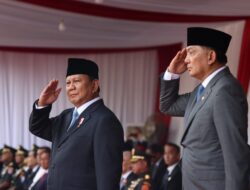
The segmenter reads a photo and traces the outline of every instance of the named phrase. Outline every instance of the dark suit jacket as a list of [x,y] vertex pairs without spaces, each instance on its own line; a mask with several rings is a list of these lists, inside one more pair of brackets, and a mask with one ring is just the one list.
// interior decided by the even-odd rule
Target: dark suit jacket
[[163,157],[160,160],[160,161],[158,165],[153,165],[152,168],[152,189],[155,190],[159,190],[160,186],[161,186],[162,178],[164,174],[166,169],[166,165],[164,160]]
[[47,173],[43,175],[31,189],[32,190],[47,190],[47,178],[48,174]]
[[207,190],[213,189],[228,190],[244,190],[248,189],[248,175],[250,155],[249,147],[247,144],[247,120],[248,104],[244,93],[239,83],[230,72],[228,67],[221,71],[210,81],[202,95],[201,101],[196,102],[195,97],[197,89],[196,87],[192,93],[178,95],[179,87],[179,80],[166,81],[162,80],[161,84],[160,107],[161,111],[174,116],[185,116],[185,124],[184,133],[182,139],[183,150],[182,165],[182,173],[184,190],[198,190],[202,189]]
[[23,185],[24,190],[27,190],[28,188],[32,183],[33,179],[38,171],[39,169],[39,168],[38,166],[34,172],[32,169],[29,169],[25,174],[25,179]]
[[[179,165],[177,165],[169,176],[167,182],[165,180],[165,184],[166,182],[167,184],[167,187],[163,187],[162,185],[161,189],[162,190],[182,190],[182,176],[181,169]],[[164,179],[162,175],[162,184],[163,184],[165,179]]]
[[98,100],[98,101],[89,106],[80,116],[75,123],[76,127],[72,130],[66,131],[70,123],[73,109],[64,110],[61,114],[53,118],[49,118],[51,106],[41,109],[35,109],[34,106],[30,118],[30,131],[34,134],[42,138],[52,142],[52,155],[49,172],[48,181],[48,190],[115,190],[119,189],[119,184],[121,175],[122,165],[123,130],[119,121],[113,113],[104,104],[102,100]]

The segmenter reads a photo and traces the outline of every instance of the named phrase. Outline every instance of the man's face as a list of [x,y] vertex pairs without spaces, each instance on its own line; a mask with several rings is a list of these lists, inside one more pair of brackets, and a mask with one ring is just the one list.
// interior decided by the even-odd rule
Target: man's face
[[37,161],[40,165],[41,158],[41,155],[44,151],[44,149],[38,149],[37,152]]
[[144,173],[142,172],[146,171],[147,167],[147,164],[145,160],[139,160],[131,163],[132,168],[132,172],[138,175],[139,174]]
[[37,160],[35,156],[35,153],[32,151],[30,151],[28,156],[27,165],[31,168],[32,168],[37,165]]
[[49,168],[49,163],[50,157],[49,159],[49,154],[45,152],[44,151],[41,155],[41,157],[40,164],[42,168],[47,169]]
[[164,148],[164,160],[166,164],[166,165],[170,166],[178,162],[180,158],[180,156],[178,152],[174,147],[167,145],[165,145]]
[[209,51],[212,51],[207,48],[200,46],[189,46],[185,49],[187,50],[187,55],[185,59],[185,61],[187,65],[187,70],[191,76],[201,81],[205,79],[210,71],[209,68]]
[[91,81],[88,75],[82,74],[77,74],[75,75],[71,75],[66,78],[66,92],[69,100],[74,106],[78,107],[94,98],[96,93],[98,89],[98,80],[93,80]]
[[17,164],[21,164],[24,160],[24,155],[16,154],[15,156],[15,160]]
[[123,154],[123,158],[122,169],[122,173],[124,173],[130,170],[131,170],[131,162],[130,161],[132,156],[131,151],[124,151]]
[[3,163],[7,162],[6,163],[12,160],[12,153],[9,151],[4,152],[2,154],[2,159],[1,157],[2,162],[5,162]]

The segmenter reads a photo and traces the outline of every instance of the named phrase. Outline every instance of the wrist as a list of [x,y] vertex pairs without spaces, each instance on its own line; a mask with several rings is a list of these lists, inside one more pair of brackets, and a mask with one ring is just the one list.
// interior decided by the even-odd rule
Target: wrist
[[48,106],[46,104],[39,99],[38,98],[37,105],[37,106],[42,107]]

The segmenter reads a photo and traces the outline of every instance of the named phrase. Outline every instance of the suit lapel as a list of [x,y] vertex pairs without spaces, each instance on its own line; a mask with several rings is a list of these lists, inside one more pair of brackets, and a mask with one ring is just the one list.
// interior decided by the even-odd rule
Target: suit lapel
[[185,116],[185,124],[184,133],[181,141],[182,143],[191,125],[194,118],[197,113],[205,103],[209,96],[210,96],[213,87],[220,78],[226,74],[230,73],[229,69],[227,68],[225,68],[225,69],[218,73],[208,84],[202,96],[200,101],[196,102],[195,97],[196,99],[195,93],[196,95],[197,87],[195,89],[192,93],[191,100],[192,103],[187,108]]
[[[190,100],[187,106],[184,117],[184,124],[186,124],[188,120],[190,114],[196,103],[196,92],[198,89],[198,85],[191,94],[190,96]],[[186,128],[186,125],[185,126]]]
[[67,130],[71,120],[72,113],[69,115],[71,115],[67,126],[65,135],[63,137],[58,145],[59,146],[63,143],[74,133],[78,130],[80,129],[78,128],[87,127],[85,126],[88,121],[91,117],[91,112],[95,111],[98,107],[98,106],[103,105],[103,100],[98,100],[91,105],[85,110],[84,110],[76,121],[74,125],[73,127],[72,125],[72,129],[69,129],[68,133]]
[[179,170],[180,170],[179,165],[176,165],[174,169],[171,173],[170,175],[171,179],[177,174]]

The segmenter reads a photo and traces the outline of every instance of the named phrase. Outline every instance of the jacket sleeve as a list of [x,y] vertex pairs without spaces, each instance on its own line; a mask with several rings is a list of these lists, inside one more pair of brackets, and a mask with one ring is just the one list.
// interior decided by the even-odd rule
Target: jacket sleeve
[[160,111],[164,113],[168,114],[172,116],[184,116],[185,112],[188,102],[190,94],[188,93],[189,94],[178,95],[179,89],[179,79],[172,80],[168,81],[161,79],[160,96]]
[[49,116],[51,109],[52,106],[50,105],[44,108],[40,109],[36,109],[35,105],[37,101],[33,104],[33,110],[30,116],[29,121],[29,129],[31,133],[37,136],[46,140],[51,141],[52,139],[52,132],[51,121],[49,118]]

